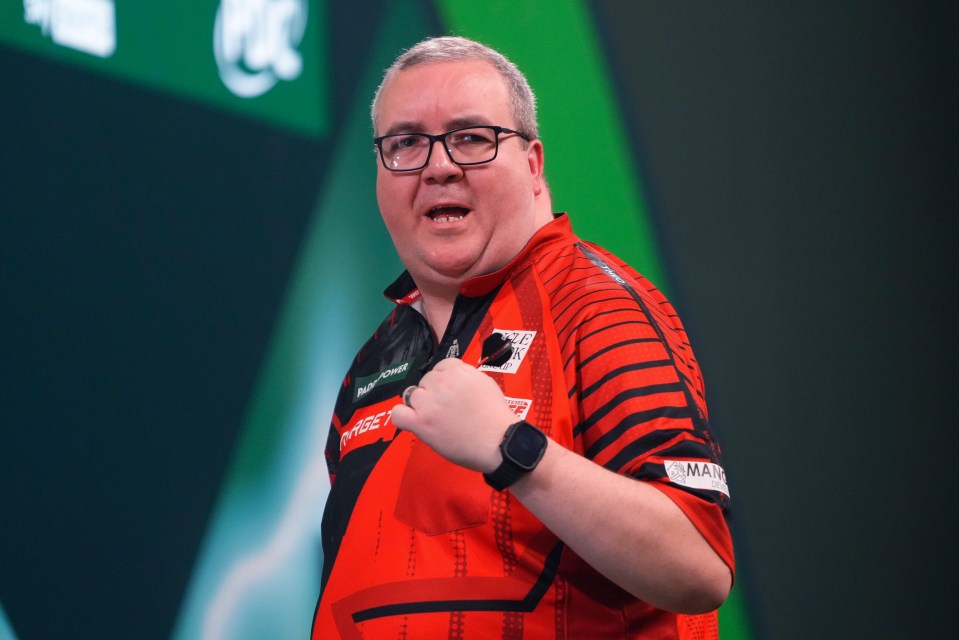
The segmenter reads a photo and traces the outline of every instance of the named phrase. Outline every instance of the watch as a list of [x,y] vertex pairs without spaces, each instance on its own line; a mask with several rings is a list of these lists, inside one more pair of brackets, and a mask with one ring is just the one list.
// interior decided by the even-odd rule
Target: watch
[[540,430],[526,421],[521,421],[511,425],[505,433],[500,449],[503,459],[502,463],[491,473],[483,474],[484,478],[488,485],[499,491],[509,487],[524,475],[532,471],[541,460],[546,450],[548,441],[546,435]]

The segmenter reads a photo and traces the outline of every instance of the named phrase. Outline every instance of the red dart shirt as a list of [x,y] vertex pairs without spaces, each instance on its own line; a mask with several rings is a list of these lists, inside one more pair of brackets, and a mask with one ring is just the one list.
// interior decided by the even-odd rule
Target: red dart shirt
[[405,273],[386,292],[398,305],[359,352],[344,382],[334,411],[327,450],[332,486],[323,519],[324,578],[313,624],[313,638],[448,639],[639,638],[702,639],[718,637],[716,613],[690,617],[656,609],[612,584],[572,552],[509,493],[492,491],[479,473],[450,464],[410,434],[393,427],[389,413],[404,388],[415,383],[442,356],[478,362],[483,339],[497,331],[513,341],[513,353],[506,365],[483,368],[500,386],[516,414],[537,426],[560,444],[613,471],[653,485],[672,498],[732,570],[735,564],[726,518],[729,498],[718,446],[709,430],[702,377],[684,330],[672,306],[650,282],[609,253],[576,237],[562,214],[538,232],[514,261],[499,271],[463,284],[446,334],[437,347],[428,324],[415,307],[419,292]]

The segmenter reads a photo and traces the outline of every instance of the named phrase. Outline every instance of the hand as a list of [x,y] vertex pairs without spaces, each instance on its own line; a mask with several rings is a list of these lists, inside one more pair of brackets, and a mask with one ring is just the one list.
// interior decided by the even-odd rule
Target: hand
[[448,358],[439,362],[406,397],[408,404],[398,404],[392,408],[392,420],[396,426],[411,432],[442,456],[455,464],[481,472],[492,472],[502,461],[499,446],[509,425],[517,421],[516,415],[510,410],[498,385],[486,374],[455,358]]

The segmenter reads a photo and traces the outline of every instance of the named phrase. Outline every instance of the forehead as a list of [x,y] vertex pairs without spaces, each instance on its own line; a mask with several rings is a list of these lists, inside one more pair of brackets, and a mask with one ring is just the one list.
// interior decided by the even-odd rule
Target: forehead
[[511,125],[509,92],[505,81],[492,65],[484,61],[450,61],[419,64],[399,72],[390,80],[381,93],[376,129],[380,135],[413,126],[425,131],[429,129],[443,130],[452,126],[461,126],[468,123]]

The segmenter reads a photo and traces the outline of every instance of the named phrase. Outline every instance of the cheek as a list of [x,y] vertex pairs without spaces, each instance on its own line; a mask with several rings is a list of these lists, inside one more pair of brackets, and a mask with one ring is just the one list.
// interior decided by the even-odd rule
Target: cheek
[[497,184],[497,191],[489,190],[488,205],[495,211],[500,212],[498,225],[514,226],[519,223],[525,216],[520,213],[528,211],[533,206],[534,194],[534,185],[529,179],[525,179],[521,176],[512,176],[507,176]]
[[411,209],[417,186],[417,180],[415,175],[393,174],[380,167],[377,173],[376,184],[376,195],[381,211],[398,211],[402,209],[407,210]]
[[377,178],[376,193],[378,206],[382,217],[388,228],[392,228],[396,221],[401,217],[400,212],[403,208],[403,196],[401,191],[396,183],[388,179]]
[[389,196],[390,187],[388,177],[383,175],[384,171],[381,167],[377,173],[375,189],[377,200],[382,211],[383,205],[391,200]]

